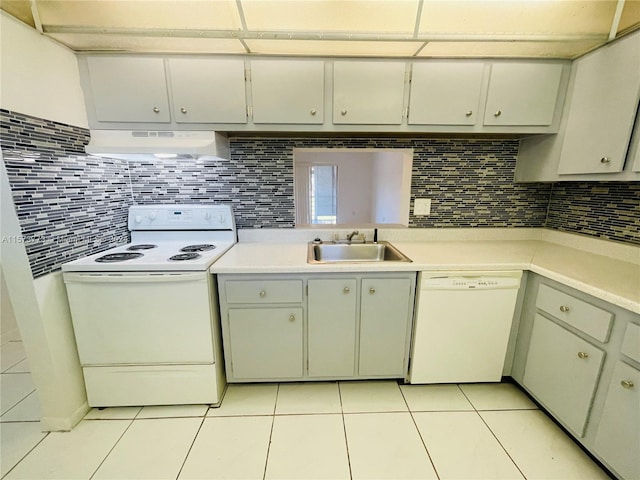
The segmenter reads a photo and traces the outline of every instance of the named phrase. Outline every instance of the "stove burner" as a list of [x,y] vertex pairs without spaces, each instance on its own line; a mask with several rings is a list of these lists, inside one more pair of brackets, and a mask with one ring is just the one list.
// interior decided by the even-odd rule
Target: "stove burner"
[[138,245],[133,245],[127,248],[128,252],[129,251],[148,250],[149,249],[157,248],[157,245],[151,244],[136,244]]
[[190,253],[177,254],[169,258],[170,261],[178,261],[191,260],[196,259],[202,257],[198,253],[194,253],[190,252]]
[[127,260],[139,258],[144,255],[141,253],[133,253],[123,252],[117,253],[107,254],[94,260],[97,262],[104,263],[112,263],[125,261]]
[[216,248],[215,245],[209,244],[199,244],[195,245],[190,245],[180,249],[180,251],[185,252],[199,252],[211,250]]

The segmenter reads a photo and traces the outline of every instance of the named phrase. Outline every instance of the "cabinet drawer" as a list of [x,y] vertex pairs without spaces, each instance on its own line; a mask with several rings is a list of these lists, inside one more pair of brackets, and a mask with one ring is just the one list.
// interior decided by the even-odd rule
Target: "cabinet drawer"
[[640,325],[629,323],[626,329],[621,348],[621,353],[638,362],[640,362]]
[[283,280],[247,281],[241,280],[239,281],[225,281],[226,299],[227,303],[297,303],[302,301],[302,280]]
[[612,313],[594,306],[584,301],[546,285],[541,284],[538,293],[536,303],[537,308],[574,327],[601,342],[607,343],[613,318]]

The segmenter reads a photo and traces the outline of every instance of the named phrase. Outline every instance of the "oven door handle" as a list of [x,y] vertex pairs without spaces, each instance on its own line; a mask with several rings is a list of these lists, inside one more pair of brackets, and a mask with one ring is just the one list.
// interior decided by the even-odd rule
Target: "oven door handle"
[[206,282],[208,274],[203,272],[185,273],[152,273],[138,274],[116,273],[81,273],[63,272],[64,283],[152,283],[171,282],[175,283],[190,282]]

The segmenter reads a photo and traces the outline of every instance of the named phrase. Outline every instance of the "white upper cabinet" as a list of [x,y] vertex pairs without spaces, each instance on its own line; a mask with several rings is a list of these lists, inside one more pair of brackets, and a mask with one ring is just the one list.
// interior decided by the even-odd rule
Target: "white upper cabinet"
[[253,122],[264,124],[324,124],[324,60],[252,60],[251,65],[251,86],[253,109]]
[[244,61],[236,59],[176,58],[170,58],[168,61],[172,95],[174,116],[177,123],[247,123],[245,87]]
[[402,62],[390,61],[336,61],[333,65],[333,124],[353,124],[368,125],[377,124],[398,125],[402,124],[403,118],[405,74],[406,64]]
[[128,122],[167,123],[171,121],[164,65],[164,59],[153,57],[100,56],[87,58],[90,85],[95,111],[96,120],[100,122]]
[[413,64],[410,95],[408,123],[418,125],[475,125],[477,122],[482,83],[484,64],[480,62],[452,61],[431,61]]
[[576,61],[574,67],[574,85],[567,119],[565,136],[560,157],[559,174],[611,173],[622,171],[634,122],[640,91],[640,34],[634,34],[610,45],[601,48]]
[[562,63],[526,62],[497,62],[492,65],[487,96],[484,120],[484,125],[493,126],[547,126],[552,124],[559,90],[563,67]]

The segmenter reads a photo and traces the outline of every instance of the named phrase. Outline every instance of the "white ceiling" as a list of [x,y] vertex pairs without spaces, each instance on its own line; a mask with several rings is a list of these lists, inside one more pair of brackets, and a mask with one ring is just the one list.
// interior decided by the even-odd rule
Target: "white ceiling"
[[640,0],[70,0],[2,0],[0,8],[55,40],[77,51],[105,51],[181,53],[395,57],[516,57],[574,58],[625,33],[640,28]]

